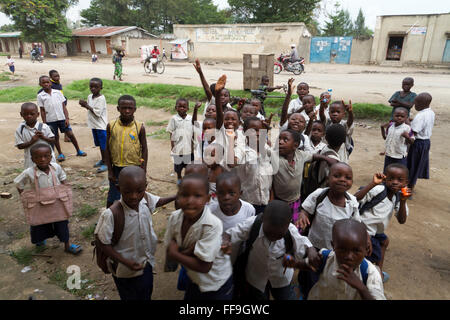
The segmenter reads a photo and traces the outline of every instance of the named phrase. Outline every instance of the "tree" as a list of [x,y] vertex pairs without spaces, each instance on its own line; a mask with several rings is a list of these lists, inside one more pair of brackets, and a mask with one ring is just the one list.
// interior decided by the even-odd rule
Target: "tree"
[[0,0],[0,11],[6,14],[13,20],[14,24],[22,33],[23,39],[28,42],[44,42],[46,47],[46,52],[49,52],[48,47],[48,42],[59,43],[65,43],[71,40],[71,32],[67,25],[65,14],[67,10],[71,5],[75,4],[77,0],[35,0],[31,1],[27,0]]
[[101,24],[100,13],[101,8],[100,1],[98,0],[92,0],[89,8],[81,10],[80,13],[81,18],[81,23],[86,26],[94,26],[100,24]]
[[8,25],[3,25],[0,27],[0,31],[3,32],[12,32],[17,31],[17,29],[15,25],[13,24],[6,24]]
[[237,22],[246,23],[260,23],[283,22],[303,22],[308,26],[313,20],[313,14],[319,5],[321,0],[228,0],[229,5],[234,16],[234,20]]
[[325,26],[323,30],[323,36],[351,36],[353,31],[353,24],[349,14],[348,10],[341,9],[339,3],[335,3],[335,13],[327,13],[328,20],[330,21],[326,21]]
[[370,37],[373,33],[370,29],[365,26],[365,18],[361,8],[360,7],[358,15],[354,23],[354,26],[352,34],[355,38],[360,39],[366,39]]

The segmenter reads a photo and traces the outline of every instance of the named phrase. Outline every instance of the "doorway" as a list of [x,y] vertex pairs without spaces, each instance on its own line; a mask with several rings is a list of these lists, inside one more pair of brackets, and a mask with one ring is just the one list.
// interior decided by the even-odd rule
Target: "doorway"
[[93,39],[90,39],[90,43],[91,53],[96,53],[95,42]]
[[388,47],[387,51],[386,60],[390,60],[399,61],[401,57],[402,49],[403,48],[404,36],[390,36],[389,39]]

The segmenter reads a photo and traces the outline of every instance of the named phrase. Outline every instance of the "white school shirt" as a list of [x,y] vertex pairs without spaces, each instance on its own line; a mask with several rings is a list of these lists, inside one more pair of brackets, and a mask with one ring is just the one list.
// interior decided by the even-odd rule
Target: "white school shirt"
[[[215,97],[213,96],[209,102],[208,100],[205,104],[203,112],[203,115],[205,118],[206,110],[210,104],[216,105],[215,104]],[[230,103],[227,103],[226,107],[231,109],[236,110],[236,109],[232,107]],[[214,96],[214,93],[213,94]]]
[[309,139],[309,145],[310,151],[312,151],[314,153],[320,153],[327,145],[327,144],[321,141],[320,143],[315,146],[312,141],[313,140]]
[[[328,184],[326,178],[327,178],[329,174],[330,168],[329,164],[325,161],[320,161],[318,173],[318,180],[319,182],[323,181],[321,185],[321,186],[325,186]],[[339,153],[332,149],[327,145],[326,144],[320,152],[320,154],[339,161],[339,162],[343,162]]]
[[232,267],[229,255],[223,253],[221,249],[223,228],[221,220],[212,214],[208,206],[205,206],[201,216],[188,230],[183,241],[181,238],[181,230],[184,214],[181,208],[170,215],[167,225],[164,241],[166,249],[173,238],[176,241],[179,247],[185,249],[195,245],[194,254],[198,259],[207,262],[212,262],[212,266],[208,273],[201,273],[186,268],[188,277],[198,286],[201,292],[218,291],[232,274]]
[[388,132],[386,136],[385,147],[386,156],[397,159],[401,159],[407,156],[408,151],[408,147],[406,143],[406,139],[402,135],[405,131],[409,133],[412,128],[408,125],[404,123],[396,127],[394,123],[389,127]]
[[38,107],[45,109],[46,117],[46,122],[53,122],[58,121],[65,120],[65,117],[63,109],[63,102],[66,101],[65,97],[59,90],[51,89],[51,95],[44,91],[41,91],[37,96],[37,103]]
[[[308,300],[361,300],[361,297],[356,289],[352,287],[346,282],[337,278],[340,273],[337,273],[339,266],[337,262],[336,256],[334,251],[331,251],[327,259],[326,264],[321,274],[317,283],[313,286],[308,295]],[[366,285],[369,292],[376,300],[385,300],[383,284],[380,273],[372,263],[366,259],[368,266],[367,272],[368,276]],[[353,271],[357,276],[362,282],[362,276],[359,266]],[[320,252],[324,250],[323,248]]]
[[[16,130],[15,135],[15,146],[25,143],[29,142],[38,130],[40,122],[38,120],[34,127],[29,127],[24,120]],[[30,150],[32,146],[24,149],[24,168],[28,168],[34,165],[31,158]],[[42,127],[41,131],[45,137],[53,139],[54,135],[50,128],[47,124],[42,123]],[[52,158],[51,162],[56,162],[55,156],[52,147],[45,140],[40,139],[35,142],[38,143],[48,144],[51,148]]]
[[[229,139],[226,132],[226,130],[223,125],[220,129],[215,129],[215,139],[214,143],[219,144],[223,149],[223,153],[219,152],[218,164],[220,164],[224,169],[228,171],[233,170],[228,165],[228,158],[227,160],[228,153],[228,149]],[[241,162],[244,156],[244,151],[246,143],[246,138],[243,133],[243,131],[238,129],[239,130],[235,130],[234,151],[234,155],[237,159],[238,163],[242,163]],[[218,150],[216,150],[216,159],[218,154]]]
[[174,141],[174,147],[171,151],[171,155],[190,155],[192,152],[192,146],[193,134],[194,130],[192,122],[192,116],[188,115],[183,119],[179,114],[175,114],[170,120],[167,127],[166,131],[172,134],[172,141]]
[[265,118],[259,111],[258,114],[255,116],[262,121],[266,120],[265,119]]
[[[123,232],[118,243],[112,248],[124,258],[141,264],[148,263],[154,268],[155,262],[155,254],[157,243],[157,237],[153,229],[152,216],[160,197],[145,192],[149,200],[148,206],[144,196],[139,204],[138,212],[131,208],[124,202],[122,198],[120,200],[124,211],[125,221]],[[102,243],[110,246],[114,229],[114,217],[111,209],[106,209],[100,217],[94,232]],[[108,257],[108,267],[114,276],[121,278],[129,278],[136,277],[143,274],[143,270],[133,271],[123,264],[119,262],[115,273],[112,268]]]
[[299,99],[301,98],[297,98],[295,99],[290,101],[288,108],[288,114],[294,113],[295,112],[300,109],[303,105],[301,100]]
[[105,96],[101,95],[93,99],[93,93],[88,96],[87,104],[93,108],[93,112],[88,109],[87,123],[89,128],[93,129],[106,130],[108,122],[107,113],[107,106]]
[[[395,193],[390,201],[388,197],[385,197],[382,201],[372,208],[364,211],[361,215],[361,221],[366,225],[369,235],[373,236],[377,234],[381,234],[385,232],[391,219],[394,212],[396,217],[400,208],[400,201],[395,207],[396,199]],[[384,190],[384,185],[377,185],[368,192],[359,203],[363,204],[372,200],[373,198]],[[405,202],[406,216],[410,213],[407,205]]]
[[[316,117],[316,119],[320,120],[320,103],[319,105],[315,106],[314,110]],[[329,111],[329,106],[324,110],[326,120],[327,122],[330,118]]]
[[[352,194],[347,193],[350,199],[345,199],[346,207],[339,207],[330,202],[330,201],[327,195],[316,207],[317,198],[325,188],[319,188],[309,195],[302,203],[302,208],[311,215],[315,215],[309,232],[308,237],[312,244],[317,248],[323,248],[332,249],[331,243],[332,237],[332,228],[335,222],[342,219],[352,219],[357,221],[361,221],[358,208],[358,201]],[[316,212],[314,214],[314,208],[316,208]]]
[[[354,122],[349,128],[346,120],[341,120],[339,124],[340,124],[345,128],[346,132],[346,136],[345,143],[341,145],[341,147],[338,152],[342,162],[348,163],[349,159],[349,155],[347,149],[351,147],[351,137],[353,133],[354,127]],[[330,118],[326,123],[326,128],[331,125],[333,124]]]
[[9,60],[8,58],[6,63],[9,67],[10,66],[14,65],[14,61],[11,57]]
[[[223,224],[223,230],[225,231],[231,228],[244,221],[248,218],[255,215],[255,208],[249,203],[240,199],[241,206],[240,210],[234,215],[230,216],[224,214],[221,209],[218,201],[208,205],[211,211],[211,212],[221,220]],[[232,265],[235,262],[240,250],[240,243],[232,245],[232,251],[230,256]]]
[[257,154],[257,152],[248,146],[245,147],[244,152],[244,156],[240,165],[236,168],[236,172],[241,181],[242,199],[254,205],[268,205],[270,198],[270,192],[272,181],[273,169],[270,162],[270,149],[266,144],[265,149],[267,154]]
[[[283,238],[272,243],[265,237],[262,224],[257,237],[254,242],[249,254],[246,270],[246,281],[254,287],[263,292],[269,280],[272,288],[280,288],[289,285],[294,274],[294,269],[288,267],[284,273],[285,269],[282,264],[283,258],[286,253],[285,242]],[[293,251],[295,260],[303,259],[307,248],[311,247],[312,245],[308,238],[300,235],[296,227],[290,222],[288,231],[290,232],[293,242]],[[231,244],[245,242],[249,237],[251,228],[257,216],[253,216],[232,228],[227,230],[226,233],[231,236]]]
[[415,136],[416,139],[430,139],[432,134],[432,129],[434,125],[435,117],[435,113],[430,108],[426,108],[426,109],[419,111],[415,116],[412,122],[411,121],[411,126],[412,130],[416,133]]
[[[40,170],[34,163],[33,166],[26,169],[18,176],[14,180],[16,187],[23,190],[28,189],[34,189],[34,184],[35,168],[36,170],[36,175],[38,179],[38,184],[39,188],[46,188],[53,187],[53,180],[51,170],[48,174]],[[66,180],[66,175],[60,166],[56,163],[50,163],[54,170],[55,174],[56,185],[62,184],[60,183]]]

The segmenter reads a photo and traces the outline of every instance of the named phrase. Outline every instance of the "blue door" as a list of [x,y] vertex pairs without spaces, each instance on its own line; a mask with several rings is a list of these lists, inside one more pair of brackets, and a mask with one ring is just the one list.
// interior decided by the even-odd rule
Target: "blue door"
[[443,57],[442,61],[445,62],[450,62],[450,39],[447,39],[446,44],[444,51]]
[[332,62],[335,63],[346,64],[350,63],[352,41],[352,37],[314,37],[311,39],[310,58],[310,63],[328,63]]

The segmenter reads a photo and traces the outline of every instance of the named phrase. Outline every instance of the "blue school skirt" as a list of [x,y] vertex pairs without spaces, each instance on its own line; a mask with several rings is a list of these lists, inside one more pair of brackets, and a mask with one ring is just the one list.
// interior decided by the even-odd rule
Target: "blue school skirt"
[[429,179],[429,163],[430,139],[416,139],[410,148],[408,154],[407,161],[409,172],[409,184],[412,186],[416,185],[417,179]]

